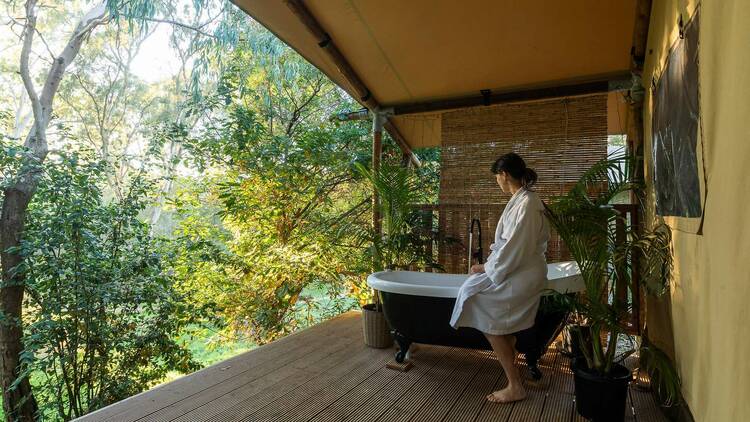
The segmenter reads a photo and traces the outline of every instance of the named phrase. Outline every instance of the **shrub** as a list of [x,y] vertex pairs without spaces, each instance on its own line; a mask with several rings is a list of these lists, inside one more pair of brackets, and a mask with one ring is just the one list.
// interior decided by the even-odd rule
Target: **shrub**
[[87,159],[83,153],[63,153],[46,163],[42,184],[31,206],[21,252],[26,259],[17,271],[24,271],[28,281],[25,308],[25,334],[24,371],[34,374],[35,392],[46,406],[45,413],[55,412],[62,419],[69,419],[138,393],[161,380],[170,369],[186,372],[200,369],[187,349],[175,340],[182,329],[205,316],[205,309],[197,309],[177,289],[168,265],[172,255],[169,242],[150,237],[148,226],[138,218],[147,203],[150,184],[141,177],[134,177],[124,197],[106,201],[100,187],[106,183],[105,164]]

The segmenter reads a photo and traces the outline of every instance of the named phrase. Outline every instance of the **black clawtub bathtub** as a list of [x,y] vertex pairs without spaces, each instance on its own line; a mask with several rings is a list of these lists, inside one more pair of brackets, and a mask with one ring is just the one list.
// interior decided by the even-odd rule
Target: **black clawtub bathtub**
[[[380,292],[384,312],[400,350],[396,354],[396,360],[402,363],[412,343],[418,343],[491,350],[491,347],[482,333],[475,329],[462,327],[457,330],[449,325],[458,290],[468,275],[404,271],[383,271],[369,275],[367,281],[369,286]],[[564,312],[553,310],[546,306],[547,299],[544,295],[536,317],[535,326],[514,334],[517,338],[516,347],[520,353],[524,353],[531,376],[538,380],[542,375],[537,366],[538,360],[562,327],[566,316]],[[575,293],[583,290],[584,286],[576,262],[548,263],[548,280],[546,288],[563,293]]]

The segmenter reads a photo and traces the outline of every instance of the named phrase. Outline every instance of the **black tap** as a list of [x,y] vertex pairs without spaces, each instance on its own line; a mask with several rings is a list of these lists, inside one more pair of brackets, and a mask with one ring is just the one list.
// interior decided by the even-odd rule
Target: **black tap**
[[[471,257],[479,264],[483,263],[483,257],[482,238],[481,221],[476,218],[472,219],[469,233],[473,237],[475,225],[476,225],[478,232],[478,249],[474,252],[471,253]],[[469,247],[470,251],[472,247],[471,241]]]

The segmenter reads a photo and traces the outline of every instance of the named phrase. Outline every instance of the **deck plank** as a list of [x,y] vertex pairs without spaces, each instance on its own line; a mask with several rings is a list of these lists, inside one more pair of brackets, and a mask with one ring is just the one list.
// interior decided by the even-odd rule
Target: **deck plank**
[[[314,379],[338,363],[349,360],[351,364],[358,364],[357,360],[351,360],[351,350],[347,347],[352,341],[348,336],[324,346],[318,345],[319,349],[285,367],[291,373],[279,382],[235,385],[229,394],[224,394],[216,397],[212,394],[212,399],[200,406],[189,412],[183,412],[183,415],[173,420],[180,421],[217,420],[237,420],[272,402],[279,396],[284,394],[309,380]],[[359,355],[359,360],[367,359],[368,355]]]
[[487,400],[486,396],[492,392],[497,379],[502,371],[502,367],[491,352],[486,352],[483,365],[479,372],[462,394],[458,399],[453,407],[443,419],[443,421],[473,421],[478,415]]
[[[456,368],[453,364],[441,364],[433,367],[420,383],[415,384],[384,413],[376,421],[389,422],[401,422],[410,420],[415,413],[419,410],[435,391],[451,380],[451,377]],[[444,360],[454,359],[462,351],[459,349],[452,349]],[[421,359],[419,355],[414,359]]]
[[[573,379],[568,359],[553,348],[538,362],[544,378],[537,382],[528,379],[524,358],[517,360],[529,395],[526,400],[511,404],[489,403],[485,397],[489,392],[504,388],[508,381],[492,352],[437,346],[421,345],[412,356],[415,367],[405,373],[389,369],[384,366],[393,357],[394,349],[371,349],[362,344],[360,313],[348,313],[341,316],[118,403],[80,419],[90,421],[166,421],[170,420],[211,421],[337,422],[474,421],[481,422],[584,421],[575,411]],[[657,422],[665,421],[651,393],[633,385],[629,391],[626,421]],[[647,378],[642,384],[648,386]]]
[[260,367],[252,371],[232,378],[216,386],[189,397],[185,400],[176,403],[141,418],[148,421],[165,421],[172,420],[186,414],[192,414],[197,415],[213,406],[213,402],[241,395],[250,396],[278,384],[282,384],[305,373],[305,368],[331,356],[340,356],[345,359],[349,351],[348,346],[351,342],[351,336],[357,335],[357,330],[342,330],[333,341],[326,337],[320,339],[327,344],[312,343],[306,348],[298,349],[293,353],[282,357],[272,363],[270,368]]
[[[306,380],[293,389],[262,406],[248,402],[241,402],[220,415],[227,420],[236,420],[241,419],[245,421],[270,420],[277,421],[284,418],[295,409],[308,403],[314,402],[323,398],[322,391],[329,385],[342,382],[353,374],[357,374],[364,379],[384,366],[387,359],[380,349],[368,349],[365,353],[361,353],[356,356],[342,356],[328,361],[321,364],[321,374]],[[230,418],[226,417],[227,412],[234,416]],[[367,348],[362,343],[361,348]]]
[[342,421],[349,417],[352,413],[357,411],[369,400],[391,384],[394,379],[418,377],[438,362],[450,349],[442,348],[428,348],[423,351],[419,364],[407,372],[400,372],[384,367],[377,371],[374,375],[358,384],[308,420],[319,422],[327,422]]
[[628,389],[627,397],[625,413],[624,418],[625,422],[636,422],[637,418],[635,413],[635,409],[633,404],[631,388]]
[[636,420],[639,422],[659,422],[665,420],[659,404],[655,399],[651,391],[641,391],[636,388],[631,387],[630,391],[631,395],[632,403],[636,416]]
[[409,390],[416,384],[424,380],[439,363],[444,360],[448,361],[454,358],[455,353],[461,353],[455,349],[449,349],[442,349],[443,354],[431,365],[422,364],[425,358],[420,358],[420,365],[414,367],[406,373],[401,373],[386,386],[361,406],[344,421],[350,422],[369,422],[377,420],[384,413]]
[[286,407],[291,403],[288,401],[280,401],[279,405],[283,407],[279,413],[278,420],[299,422],[308,420],[314,417],[330,405],[335,402],[355,388],[361,383],[383,369],[388,360],[393,358],[393,349],[380,350],[376,350],[375,357],[365,364],[350,371],[342,370],[340,376],[327,382],[323,382],[312,387],[308,386],[312,391],[316,387],[322,387],[313,393],[315,398],[303,402],[293,407]]
[[547,394],[547,395],[544,407],[540,416],[540,420],[545,422],[570,421],[572,418],[571,410],[573,409],[574,401],[573,395],[552,391]]
[[456,368],[450,378],[450,383],[444,384],[443,388],[436,389],[427,401],[423,404],[419,410],[410,420],[416,422],[423,421],[440,421],[448,414],[463,392],[475,378],[477,374],[484,365],[490,361],[485,354],[477,351],[464,349],[452,363]]
[[552,370],[550,371],[551,375],[550,389],[569,394],[574,394],[575,388],[573,375],[571,367],[571,359],[559,352],[554,353],[555,359]]
[[[508,421],[511,413],[516,403],[506,404],[501,404],[485,401],[478,414],[475,420],[478,422],[503,422]],[[503,370],[500,375],[495,381],[494,385],[491,390],[496,391],[501,389],[508,385],[507,378]]]
[[527,393],[528,395],[526,399],[515,403],[510,413],[509,420],[512,421],[522,421],[527,422],[540,421],[543,410],[544,409],[547,396],[546,392],[538,389],[527,389]]
[[202,392],[209,390],[227,380],[255,370],[270,372],[279,368],[279,353],[283,352],[285,356],[299,357],[305,354],[297,349],[303,348],[310,349],[310,338],[328,337],[332,339],[345,328],[352,327],[352,323],[360,321],[358,313],[350,312],[341,315],[323,324],[314,326],[258,348],[241,354],[169,383],[157,387],[79,418],[80,421],[107,421],[116,420],[120,422],[133,421],[179,402],[183,402]]

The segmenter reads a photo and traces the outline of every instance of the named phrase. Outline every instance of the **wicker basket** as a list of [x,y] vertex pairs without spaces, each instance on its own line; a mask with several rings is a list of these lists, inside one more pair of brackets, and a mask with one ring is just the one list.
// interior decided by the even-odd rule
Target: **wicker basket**
[[393,346],[393,339],[390,332],[390,328],[381,309],[376,311],[376,304],[367,304],[362,307],[362,314],[364,341],[367,346],[375,348],[387,348]]

